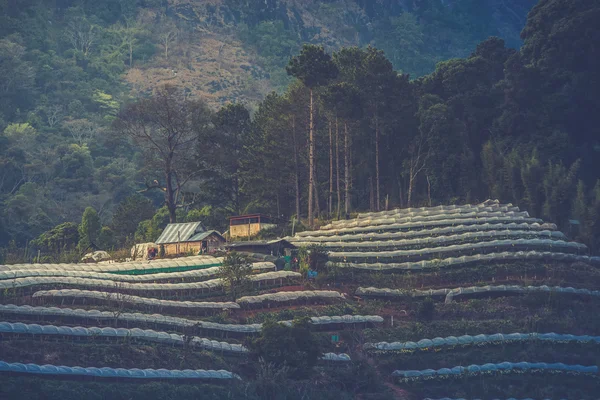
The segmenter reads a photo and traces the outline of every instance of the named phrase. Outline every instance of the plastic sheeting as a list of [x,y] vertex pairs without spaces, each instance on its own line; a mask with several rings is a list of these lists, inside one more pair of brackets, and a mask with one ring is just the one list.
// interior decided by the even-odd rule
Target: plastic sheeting
[[[515,239],[533,239],[544,238],[566,240],[567,238],[562,232],[546,230],[540,231],[505,230],[501,231],[471,232],[462,234],[434,237],[400,240],[373,241],[357,242],[342,242],[336,241],[322,242],[318,243],[325,248],[366,250],[397,249],[427,246],[443,246],[456,243],[475,242],[501,238],[514,240]],[[315,243],[309,242],[293,242],[297,247],[308,246]]]
[[[176,334],[151,330],[116,328],[106,327],[102,328],[98,327],[73,327],[31,324],[0,322],[0,333],[60,336],[64,336],[78,338],[89,338],[96,337],[113,338],[118,337],[158,343],[168,345],[183,345],[185,341],[183,336]],[[239,344],[233,344],[211,340],[203,338],[193,337],[190,342],[193,346],[204,349],[214,351],[240,353],[245,353],[249,350]]]
[[499,216],[470,218],[442,219],[438,220],[398,223],[386,225],[370,226],[350,228],[341,228],[333,230],[303,231],[296,234],[294,238],[302,238],[306,236],[316,237],[329,236],[334,236],[353,233],[368,232],[399,231],[406,231],[416,229],[423,229],[435,227],[467,225],[497,224],[500,223],[543,223],[542,219],[533,218],[529,218],[521,216],[512,216],[503,214]]
[[96,264],[92,263],[68,264],[26,264],[0,265],[0,271],[7,271],[27,269],[35,269],[87,271],[98,272],[122,274],[141,274],[172,271],[174,272],[195,269],[199,269],[217,266],[221,265],[222,258],[217,258],[210,256],[193,256],[173,259],[163,259],[148,261],[109,263],[100,263]]
[[27,277],[0,281],[0,290],[33,286],[48,285],[101,288],[106,288],[118,291],[133,291],[137,292],[150,291],[170,291],[193,290],[209,290],[222,287],[223,283],[220,279],[216,279],[199,282],[179,283],[175,284],[163,283],[138,283],[120,282],[105,280],[81,278],[61,277]]
[[496,295],[500,295],[504,293],[524,293],[547,292],[566,294],[586,295],[589,296],[600,297],[600,290],[577,289],[570,287],[550,287],[545,285],[541,286],[529,286],[507,285],[500,285],[498,286],[487,286],[479,287],[475,286],[464,288],[460,288],[452,289],[446,296],[445,303],[451,303],[454,298],[458,296],[473,295],[483,293],[491,293]]
[[[123,275],[108,273],[62,269],[31,269],[31,268],[6,271],[0,271],[0,280],[28,277],[49,277],[54,276],[110,280],[122,282],[151,282],[164,280],[183,279],[190,279],[201,280],[219,275],[220,267],[210,267],[208,268],[178,272],[164,273],[158,273],[139,275]],[[260,262],[251,264],[253,271],[268,271],[277,269],[275,264],[270,262]]]
[[[192,320],[180,317],[166,316],[159,314],[131,313],[121,313],[118,317],[118,321],[126,321],[130,323],[158,324],[170,326],[176,329],[186,328],[196,326],[201,329],[239,333],[255,333],[261,330],[261,324],[250,324],[246,325],[232,324],[224,324],[202,321]],[[113,312],[106,311],[48,307],[18,306],[10,304],[6,305],[0,305],[0,314],[23,316],[32,316],[46,318],[67,318],[100,321],[115,321],[115,316]]]
[[414,262],[396,263],[350,263],[328,262],[327,265],[331,267],[336,266],[342,268],[349,268],[353,269],[389,271],[398,270],[411,270],[415,271],[424,269],[463,266],[468,264],[486,262],[497,262],[521,260],[528,261],[536,261],[543,260],[569,262],[582,262],[594,264],[600,264],[600,257],[591,257],[557,252],[521,251],[519,252],[509,252],[491,253],[479,255],[455,257],[451,257],[443,259],[433,259]]
[[464,214],[493,212],[514,213],[520,212],[520,208],[509,204],[491,203],[485,204],[481,203],[476,205],[455,205],[432,207],[401,209],[397,209],[390,211],[384,211],[368,213],[361,213],[355,219],[333,221],[329,224],[321,227],[322,230],[326,230],[345,227],[349,224],[359,223],[368,221],[373,224],[383,220],[395,219],[418,218],[438,216]]
[[496,343],[524,342],[533,341],[577,343],[589,343],[600,344],[600,336],[578,336],[567,334],[545,333],[519,333],[503,334],[499,333],[490,335],[478,335],[474,336],[468,335],[458,336],[460,337],[451,336],[444,338],[439,337],[431,339],[423,339],[416,342],[390,342],[367,343],[363,346],[366,350],[387,352],[409,350],[426,349],[474,345],[480,345]]
[[558,227],[554,224],[546,223],[542,224],[536,223],[504,223],[494,224],[487,223],[479,225],[462,225],[422,230],[399,232],[388,232],[380,233],[374,232],[366,234],[351,234],[332,236],[316,236],[288,237],[285,239],[298,246],[301,243],[307,243],[314,244],[330,242],[334,243],[343,242],[359,242],[412,239],[420,237],[435,237],[439,236],[461,234],[469,232],[501,231],[512,230],[518,230],[530,232],[541,231],[556,231]]
[[490,294],[497,295],[518,293],[526,293],[547,292],[569,294],[584,295],[600,297],[600,291],[584,289],[577,289],[570,287],[531,286],[505,285],[491,286],[475,286],[463,288],[462,287],[450,289],[446,288],[425,290],[415,290],[393,289],[366,287],[368,288],[359,287],[356,291],[356,295],[386,297],[436,297],[445,296],[445,303],[450,303],[456,296],[465,296],[479,294]]
[[243,304],[258,304],[264,302],[284,302],[300,300],[317,299],[343,299],[343,295],[336,291],[295,291],[293,292],[282,292],[252,296],[245,296],[238,299],[236,303]]
[[[223,280],[217,279],[199,282],[177,283],[134,283],[95,279],[64,277],[28,277],[22,278],[0,280],[0,290],[43,285],[51,285],[102,288],[114,289],[116,291],[140,292],[149,291],[158,291],[165,292],[199,290],[212,290],[223,287]],[[300,273],[288,271],[277,271],[254,275],[248,278],[253,282],[258,282],[281,279],[289,279],[302,277]]]
[[282,279],[290,279],[299,278],[303,275],[297,272],[287,271],[278,271],[274,272],[271,272],[250,276],[250,280],[254,282],[273,280]]
[[[384,320],[383,317],[377,316],[348,315],[347,315],[342,316],[327,316],[311,317],[309,320],[310,323],[317,326],[322,325],[324,326],[333,324],[337,325],[342,324],[342,325],[361,324],[368,324],[383,323]],[[293,324],[292,319],[287,321],[278,322],[287,326],[292,326]]]
[[[408,213],[417,213],[427,211],[449,211],[457,209],[475,209],[483,207],[513,207],[512,203],[505,204],[501,204],[499,200],[495,199],[489,199],[479,204],[449,205],[444,205],[429,207],[407,208],[399,208],[387,211],[369,212],[359,213],[356,219],[361,219],[379,216],[387,216],[402,215]],[[514,207],[515,211],[519,211],[519,207]]]
[[341,324],[371,323],[383,323],[384,319],[380,316],[345,315],[343,316],[326,316],[314,317],[310,318],[310,322],[316,325]]
[[329,252],[329,260],[366,259],[372,258],[379,259],[423,258],[439,254],[495,250],[502,248],[512,249],[516,247],[525,248],[531,250],[557,250],[577,252],[584,251],[588,248],[584,244],[559,240],[539,239],[519,239],[515,240],[497,240],[486,242],[472,243],[433,248],[428,248],[412,250],[381,251],[379,252]]
[[151,369],[127,369],[102,367],[104,368],[89,367],[85,368],[81,367],[71,367],[63,366],[11,363],[0,361],[0,372],[21,373],[26,373],[42,375],[65,376],[83,376],[99,378],[108,378],[163,379],[175,380],[182,379],[210,379],[221,380],[240,379],[239,376],[228,371],[222,370],[171,370],[161,369],[157,370]]
[[327,361],[340,362],[350,362],[351,360],[350,356],[347,354],[343,353],[339,354],[333,353],[326,353],[319,359]]
[[409,213],[401,215],[383,216],[379,216],[368,218],[334,221],[333,223],[320,227],[322,231],[339,229],[372,226],[370,227],[388,225],[408,222],[427,221],[431,221],[445,219],[452,219],[501,216],[530,217],[527,211],[515,211],[515,208],[507,207],[483,207],[478,209],[457,209],[449,211],[427,211],[416,213]]
[[472,365],[466,367],[458,366],[450,369],[446,368],[435,370],[411,370],[405,371],[401,370],[397,370],[392,373],[392,376],[400,378],[406,378],[410,380],[417,380],[425,378],[446,377],[468,375],[478,375],[482,373],[497,372],[507,373],[534,370],[539,370],[588,374],[598,374],[598,366],[567,365],[562,363],[536,363],[520,362],[518,363],[504,362],[496,364]]
[[441,296],[445,297],[453,289],[441,289],[419,290],[393,289],[381,288],[368,287],[366,288],[360,287],[355,291],[356,295],[368,296],[387,297],[439,297]]
[[40,291],[33,294],[32,297],[37,299],[46,298],[66,298],[91,299],[105,301],[116,301],[138,305],[146,305],[158,307],[172,307],[183,308],[192,310],[207,309],[237,309],[241,307],[235,302],[204,302],[182,301],[166,300],[127,295],[105,292],[70,289],[58,290]]
[[[165,316],[158,314],[130,313],[121,313],[118,317],[119,320],[134,323],[138,322],[165,325],[173,327],[177,329],[197,326],[202,329],[240,333],[255,333],[261,330],[262,324],[250,324],[246,325],[234,324],[222,324],[210,322],[193,320],[179,317]],[[10,304],[6,305],[0,305],[0,314],[9,315],[43,317],[53,318],[60,317],[87,320],[104,321],[114,321],[115,317],[114,313],[108,311],[73,309],[67,308],[20,306]],[[338,324],[343,323],[348,324],[371,323],[383,323],[383,318],[379,316],[346,315],[342,316],[323,316],[310,318],[309,323],[317,325]],[[284,324],[291,324],[291,321],[283,321]]]

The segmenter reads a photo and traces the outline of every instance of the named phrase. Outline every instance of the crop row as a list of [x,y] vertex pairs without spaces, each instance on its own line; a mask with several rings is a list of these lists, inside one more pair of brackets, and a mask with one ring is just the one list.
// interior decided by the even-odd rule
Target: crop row
[[482,218],[500,216],[523,217],[529,217],[528,211],[520,211],[515,207],[495,207],[485,207],[470,209],[457,209],[449,211],[413,213],[413,215],[379,216],[372,218],[368,218],[336,221],[330,224],[321,227],[321,231],[335,230],[349,228],[383,226],[408,222],[423,222],[447,219],[472,218],[478,217]]
[[187,342],[187,338],[181,335],[159,331],[149,330],[105,327],[76,327],[0,322],[0,336],[4,339],[30,335],[37,337],[45,336],[68,339],[95,339],[99,338],[108,339],[125,339],[133,341],[148,342],[177,346],[182,346],[188,343],[193,347],[213,351],[234,353],[239,354],[249,352],[246,348],[239,344],[234,344],[206,339],[207,338],[191,337]]
[[540,223],[486,223],[477,225],[455,225],[424,230],[417,230],[394,232],[372,232],[365,234],[351,234],[331,236],[313,236],[291,237],[285,238],[296,245],[307,244],[305,245],[327,243],[380,241],[413,239],[421,237],[439,237],[449,235],[456,235],[471,232],[502,231],[524,231],[528,232],[545,231],[557,231],[557,225],[550,223],[538,224]]
[[73,305],[77,302],[84,304],[99,304],[110,303],[122,307],[124,304],[161,311],[166,308],[189,314],[190,313],[197,314],[201,312],[207,313],[238,309],[242,306],[253,307],[268,307],[272,304],[280,305],[302,303],[310,304],[342,300],[344,295],[335,291],[306,291],[282,292],[253,296],[245,296],[240,298],[235,302],[207,302],[167,300],[128,295],[119,293],[69,289],[61,290],[36,291],[32,296],[33,301],[44,303],[50,301],[63,303],[69,300]]
[[390,289],[369,287],[365,288],[359,287],[356,291],[357,295],[376,297],[394,298],[411,297],[445,297],[445,303],[451,303],[455,297],[464,296],[474,296],[489,295],[500,296],[513,294],[536,293],[549,293],[568,294],[597,297],[600,297],[600,291],[585,289],[576,289],[571,287],[530,286],[506,285],[491,286],[475,286],[463,288],[462,287],[450,289],[446,288],[441,289],[419,290]]
[[[7,279],[0,282],[0,297],[21,296],[29,293],[24,289],[38,288],[42,287],[51,289],[72,286],[83,289],[87,288],[96,289],[102,289],[106,291],[119,293],[152,295],[164,298],[174,298],[196,297],[210,294],[216,291],[223,292],[224,281],[220,279],[215,279],[199,282],[175,283],[131,283],[97,279],[62,277],[30,277],[26,278]],[[301,277],[300,273],[288,271],[277,271],[249,276],[250,283],[256,288],[288,285]]]
[[[87,324],[99,325],[122,324],[128,326],[149,326],[181,332],[192,331],[196,334],[203,333],[207,334],[211,333],[247,335],[259,333],[263,324],[223,324],[212,322],[193,320],[179,317],[167,316],[156,314],[130,313],[125,312],[121,313],[106,311],[48,307],[39,307],[8,305],[0,305],[0,316],[6,319],[35,319],[39,321],[44,321],[60,319],[72,323],[83,322]],[[347,315],[343,316],[329,316],[313,317],[308,320],[315,328],[321,328],[342,329],[347,326],[360,327],[374,326],[383,322],[383,318],[379,316]],[[289,320],[281,322],[285,324],[290,324]]]
[[[562,232],[546,230],[535,231],[525,230],[493,230],[489,231],[483,231],[470,232],[459,234],[411,239],[393,240],[373,240],[358,242],[339,241],[335,240],[318,243],[327,250],[334,249],[379,250],[390,249],[394,250],[405,249],[412,249],[432,247],[441,247],[451,244],[462,243],[460,244],[478,242],[493,239],[529,239],[542,238],[546,237],[550,239],[561,240],[565,240],[566,236]],[[294,241],[295,246],[310,246],[314,242],[300,242]]]
[[[436,212],[453,211],[451,210],[462,209],[469,210],[480,209],[484,207],[513,207],[511,211],[519,211],[519,207],[514,207],[511,203],[505,204],[501,204],[499,200],[495,199],[488,199],[481,203],[477,204],[443,205],[428,207],[418,207],[398,208],[390,210],[373,212],[366,212],[357,214],[357,219],[362,219],[380,216],[389,216],[413,214],[428,212],[432,213]],[[332,222],[337,224],[337,221]]]
[[584,244],[559,240],[541,239],[518,239],[514,240],[495,240],[487,242],[471,243],[413,250],[402,250],[370,252],[330,252],[328,255],[330,261],[340,260],[344,261],[351,260],[397,260],[410,261],[421,260],[440,256],[463,255],[469,255],[480,253],[488,253],[508,250],[513,251],[525,250],[560,251],[571,253],[579,253],[584,251],[588,248]]
[[181,380],[196,380],[200,379],[209,380],[224,380],[239,379],[239,376],[228,371],[200,370],[133,369],[111,368],[106,367],[102,368],[89,367],[85,368],[81,367],[73,367],[46,365],[11,363],[0,361],[0,372],[4,373],[21,374],[33,374],[51,376],[100,378],[133,379],[142,379]]
[[362,270],[369,271],[414,271],[462,266],[483,262],[488,263],[492,262],[527,261],[550,261],[573,262],[583,262],[597,265],[600,264],[600,257],[591,257],[557,252],[522,251],[518,252],[505,252],[484,254],[480,254],[471,256],[451,257],[442,259],[422,260],[422,261],[398,263],[368,263],[328,262],[327,266],[332,267]]
[[304,237],[317,237],[336,236],[349,234],[366,233],[382,233],[386,231],[404,231],[423,230],[438,227],[446,227],[464,225],[472,225],[495,224],[501,223],[505,224],[510,223],[526,223],[531,224],[535,223],[542,224],[544,221],[540,219],[521,216],[508,215],[503,213],[488,213],[487,216],[480,215],[476,216],[463,215],[459,215],[454,218],[447,218],[435,220],[397,223],[384,225],[344,228],[329,230],[307,231],[297,233],[295,237],[285,239],[291,239],[300,240]]
[[391,374],[401,382],[411,382],[427,380],[438,380],[486,375],[525,373],[536,373],[540,372],[549,373],[563,373],[581,375],[596,375],[599,367],[595,366],[567,365],[562,363],[535,363],[521,362],[517,363],[505,362],[496,364],[489,363],[481,365],[470,365],[467,367],[459,366],[451,368],[443,368],[436,370],[431,369],[416,371],[418,370],[396,370]]
[[591,336],[585,335],[579,336],[567,334],[545,333],[521,333],[503,334],[499,333],[497,334],[488,335],[482,334],[473,336],[469,335],[465,335],[457,337],[451,336],[444,338],[423,339],[416,342],[409,341],[405,342],[391,342],[367,343],[363,346],[366,350],[380,353],[395,352],[413,352],[417,351],[421,352],[434,351],[474,346],[499,345],[517,343],[535,342],[536,341],[558,343],[589,343],[600,344],[600,336]]
[[[0,271],[0,280],[12,279],[30,277],[62,277],[85,278],[117,281],[120,282],[149,282],[154,283],[162,281],[174,281],[178,282],[191,281],[200,281],[219,275],[221,267],[211,267],[204,269],[200,269],[178,272],[168,272],[138,275],[124,275],[102,272],[95,272],[91,271],[94,267],[84,270],[75,270],[56,267],[55,269],[49,269],[45,268],[35,269],[30,268],[22,269],[16,269],[8,271]],[[275,270],[275,263],[267,262],[252,263],[253,272],[262,272]],[[54,264],[59,266],[64,264]]]
[[175,259],[161,259],[149,261],[126,262],[89,264],[84,263],[74,264],[24,264],[0,265],[0,271],[8,271],[28,269],[58,269],[87,271],[134,275],[158,273],[163,272],[176,272],[220,266],[223,259],[210,256],[192,256]]

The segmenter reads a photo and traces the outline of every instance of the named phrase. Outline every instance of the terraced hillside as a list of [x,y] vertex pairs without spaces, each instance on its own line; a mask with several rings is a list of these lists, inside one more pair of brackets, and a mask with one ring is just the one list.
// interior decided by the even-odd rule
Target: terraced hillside
[[446,206],[359,214],[356,219],[333,222],[316,231],[302,232],[287,239],[299,246],[318,246],[328,252],[327,276],[321,279],[355,295],[353,300],[370,307],[385,319],[384,327],[364,330],[357,348],[393,387],[395,395],[415,398],[595,398],[600,386],[598,375],[600,324],[596,316],[600,308],[600,257],[590,257],[585,246],[572,242],[552,224],[532,217],[517,207],[489,200],[478,205]]
[[[366,398],[370,399],[479,398],[597,398],[599,390],[600,325],[596,317],[600,311],[600,258],[588,256],[585,246],[571,241],[553,225],[532,217],[513,206],[489,201],[476,205],[450,206],[360,214],[356,219],[333,222],[316,231],[302,232],[287,239],[303,247],[319,246],[328,252],[328,262],[317,264],[318,278],[308,280],[296,271],[275,271],[274,263],[255,262],[248,292],[233,301],[217,276],[223,259],[203,256],[151,262],[85,265],[50,264],[0,266],[0,398],[39,398],[39,393],[76,393],[79,398],[190,398]],[[260,336],[266,321],[279,321],[288,326],[298,317],[308,317],[310,329],[322,344],[321,360],[309,377],[269,375],[279,390],[264,392],[265,373],[247,341]]]

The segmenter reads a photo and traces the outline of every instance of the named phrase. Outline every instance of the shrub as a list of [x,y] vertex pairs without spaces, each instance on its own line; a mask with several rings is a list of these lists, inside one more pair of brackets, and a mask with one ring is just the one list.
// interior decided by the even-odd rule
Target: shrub
[[272,363],[279,367],[288,367],[291,375],[298,377],[305,376],[309,374],[321,354],[321,346],[315,335],[311,332],[307,317],[293,322],[291,328],[282,324],[273,322],[266,322],[263,326],[260,337],[250,342],[248,347],[268,363]]
[[435,312],[435,303],[433,299],[428,296],[424,301],[420,302],[418,306],[417,315],[419,319],[425,320],[429,321],[432,320]]

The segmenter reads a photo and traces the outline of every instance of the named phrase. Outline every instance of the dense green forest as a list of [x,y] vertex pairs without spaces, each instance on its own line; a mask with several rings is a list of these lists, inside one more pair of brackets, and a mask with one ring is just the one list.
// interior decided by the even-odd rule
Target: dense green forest
[[[597,252],[600,245],[599,116],[600,103],[599,4],[589,0],[542,0],[538,2],[454,0],[309,2],[301,7],[292,2],[223,0],[218,2],[117,0],[103,2],[59,0],[51,2],[2,0],[0,6],[0,244],[7,254],[35,254],[32,249],[48,254],[89,247],[118,248],[137,240],[154,240],[168,221],[202,220],[207,226],[223,230],[226,216],[242,212],[266,212],[287,221],[296,214],[304,220],[342,218],[354,211],[478,201],[491,197],[519,205],[533,214],[552,221]],[[201,89],[179,84],[178,77],[191,73],[211,77],[214,71],[191,65],[197,33],[208,43],[216,37],[244,46],[230,54],[246,53],[253,63],[240,65],[250,83],[236,76],[210,81]],[[152,78],[143,86],[131,77],[160,67],[173,73],[172,84],[152,86]],[[260,101],[250,96],[262,83],[274,91]],[[223,71],[230,61],[225,57],[217,62]],[[218,56],[233,44],[219,46]]]

